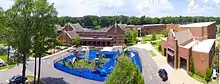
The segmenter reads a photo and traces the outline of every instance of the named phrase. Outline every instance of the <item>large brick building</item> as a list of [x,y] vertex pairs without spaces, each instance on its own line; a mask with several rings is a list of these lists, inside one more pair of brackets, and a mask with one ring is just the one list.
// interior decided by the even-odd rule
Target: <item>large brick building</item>
[[88,28],[84,28],[79,24],[78,23],[76,24],[67,23],[63,28],[57,28],[61,30],[59,30],[60,35],[58,36],[58,40],[62,41],[63,42],[68,45],[69,44],[71,44],[71,39],[76,37],[80,37],[81,39],[81,45],[88,46],[124,46],[125,44],[124,40],[125,38],[124,32],[126,29],[124,24],[116,24],[113,26],[107,28],[103,28],[99,30],[93,30]]
[[159,33],[165,29],[166,29],[166,24],[149,24],[145,25],[127,25],[126,28],[135,29],[136,29],[138,33],[138,37],[139,37],[150,34],[155,33]]
[[197,23],[182,25],[180,25],[178,29],[181,29],[175,33],[173,29],[170,30],[167,38],[162,39],[161,45],[162,43],[162,49],[164,56],[168,57],[167,58],[167,62],[175,69],[180,68],[186,69],[184,70],[189,71],[189,63],[191,58],[192,58],[194,63],[195,71],[200,73],[204,75],[208,67],[212,66],[211,65],[214,54],[215,48],[216,29],[215,22],[199,22],[201,23]]

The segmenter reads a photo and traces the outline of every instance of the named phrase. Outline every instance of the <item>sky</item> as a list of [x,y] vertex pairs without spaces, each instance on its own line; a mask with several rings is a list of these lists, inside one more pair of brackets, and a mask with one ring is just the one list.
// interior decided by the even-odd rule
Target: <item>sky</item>
[[[220,0],[47,0],[51,3],[55,3],[54,4],[55,7],[58,12],[58,16],[66,16],[79,17],[87,15],[108,16],[120,15],[135,16],[143,16],[143,15],[151,17],[155,17],[176,16],[209,16],[220,17]],[[6,9],[10,8],[13,3],[13,0],[0,0],[0,7],[3,7],[6,11]]]

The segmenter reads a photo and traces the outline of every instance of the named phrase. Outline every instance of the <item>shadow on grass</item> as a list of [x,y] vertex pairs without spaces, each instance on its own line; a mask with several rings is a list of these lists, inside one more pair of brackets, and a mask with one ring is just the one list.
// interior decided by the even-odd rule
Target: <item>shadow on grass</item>
[[46,78],[41,78],[41,81],[45,84],[70,84],[63,79],[65,78],[56,78],[48,77],[44,77]]

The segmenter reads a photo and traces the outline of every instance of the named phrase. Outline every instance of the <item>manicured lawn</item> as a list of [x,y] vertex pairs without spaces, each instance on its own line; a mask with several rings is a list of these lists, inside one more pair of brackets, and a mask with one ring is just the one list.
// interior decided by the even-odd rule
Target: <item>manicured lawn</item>
[[154,48],[158,47],[160,45],[161,41],[155,41],[150,43],[154,46],[152,47],[156,47]]
[[[78,59],[80,60],[76,61],[72,64],[69,62],[65,62],[65,65],[71,68],[74,68],[72,67],[77,68],[86,68],[93,69],[95,65],[96,64],[91,62],[85,63],[87,62],[83,59]],[[63,64],[63,62],[59,62],[62,64]]]
[[[152,35],[147,35],[142,37],[143,41],[151,41]],[[156,34],[156,40],[160,40],[163,35],[161,34]]]
[[153,57],[157,55],[151,50],[149,51],[150,53]]
[[[88,63],[83,59],[78,59],[80,60],[76,61],[72,64],[69,62],[65,62],[65,65],[71,68],[74,68],[72,67],[77,68],[86,68],[93,69],[95,65],[95,63],[93,62],[88,62]],[[101,63],[105,63],[110,60],[107,58],[103,58],[99,61],[101,61]],[[62,64],[64,63],[62,62],[58,62]]]
[[[8,63],[8,65],[3,67],[0,67],[0,70],[5,69],[9,69],[15,66],[17,64],[10,62],[12,63]],[[3,61],[7,62],[7,58],[9,58],[7,56],[1,53],[0,52],[0,57]],[[11,59],[10,61],[12,61]]]
[[0,52],[0,57],[3,61],[7,62],[7,56],[1,53]]

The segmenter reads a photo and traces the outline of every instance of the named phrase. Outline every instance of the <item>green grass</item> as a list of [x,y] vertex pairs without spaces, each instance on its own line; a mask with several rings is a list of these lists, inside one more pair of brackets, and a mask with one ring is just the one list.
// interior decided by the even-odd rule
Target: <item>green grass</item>
[[[93,69],[95,65],[95,64],[91,62],[85,63],[87,62],[83,59],[78,59],[80,60],[76,61],[72,64],[69,62],[65,62],[65,64],[67,67],[74,68],[72,67],[77,68],[86,68]],[[62,62],[58,62],[62,64],[64,63]]]
[[1,53],[0,54],[0,58],[4,61],[6,62],[7,60],[7,56]]
[[154,46],[152,47],[156,47],[154,48],[158,47],[161,42],[162,41],[155,41],[150,43]]
[[153,57],[157,55],[151,50],[149,51],[150,53]]
[[[152,35],[146,35],[142,37],[143,41],[151,41]],[[160,40],[163,35],[161,34],[156,34],[156,40]]]
[[[0,70],[5,69],[9,69],[15,66],[16,64],[17,63],[13,63],[11,59],[8,61],[10,61],[7,66],[0,67]],[[0,53],[0,57],[4,62],[8,62],[7,61],[8,56],[4,55],[5,54]]]
[[194,73],[191,77],[200,82],[204,84],[206,84],[207,83],[205,79],[195,74]]
[[12,68],[17,64],[9,64],[9,65],[1,67],[0,66],[0,70],[4,69],[8,69]]
[[109,59],[107,58],[103,58],[99,61],[101,61],[101,63],[105,63],[109,61]]

